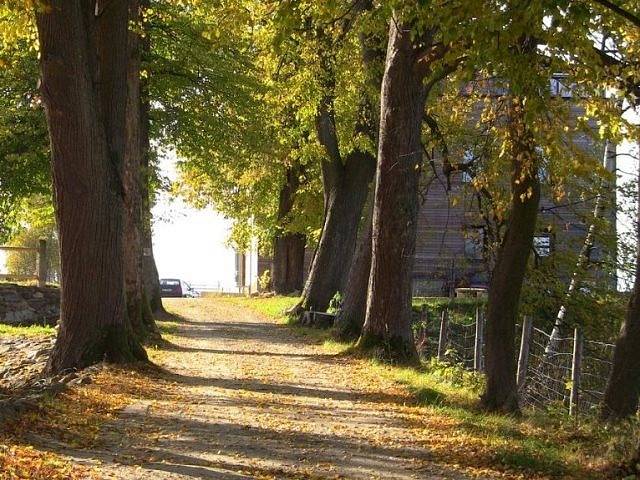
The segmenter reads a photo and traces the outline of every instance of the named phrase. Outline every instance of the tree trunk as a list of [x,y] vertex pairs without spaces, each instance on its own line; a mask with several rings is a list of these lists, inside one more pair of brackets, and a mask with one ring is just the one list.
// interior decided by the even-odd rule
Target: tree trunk
[[302,234],[289,232],[287,230],[297,191],[300,185],[301,166],[297,163],[287,169],[285,183],[280,191],[278,214],[278,224],[277,231],[274,241],[274,249],[272,275],[273,289],[278,294],[289,294],[301,291],[303,286],[304,268],[304,260],[306,241],[306,236]]
[[144,340],[149,336],[158,332],[145,291],[143,280],[143,257],[142,240],[143,218],[142,210],[143,206],[142,190],[145,150],[148,146],[141,136],[145,128],[142,117],[141,78],[141,53],[142,43],[138,30],[142,17],[141,6],[139,0],[129,0],[129,13],[130,21],[135,27],[129,30],[128,39],[127,90],[126,121],[126,142],[124,154],[124,205],[125,209],[124,226],[124,272],[127,312],[133,328],[140,339]]
[[512,155],[511,207],[506,234],[500,247],[490,283],[486,327],[486,350],[485,366],[487,382],[486,389],[482,397],[483,407],[490,411],[517,413],[519,409],[516,375],[515,329],[522,286],[529,256],[532,248],[540,199],[540,184],[537,171],[538,167],[532,135],[525,122],[524,102],[520,98],[512,99],[510,110],[509,126]]
[[374,157],[369,153],[357,151],[348,157],[344,165],[332,165],[333,172],[325,182],[326,198],[325,217],[321,236],[305,287],[301,304],[302,310],[326,311],[332,298],[338,291],[342,291],[353,258],[362,209],[366,199],[368,186],[373,175]]
[[100,361],[123,362],[146,358],[146,353],[136,339],[126,315],[122,261],[123,199],[122,172],[125,130],[126,80],[126,57],[128,10],[126,0],[112,1],[106,9],[104,2],[53,0],[47,9],[38,10],[36,18],[41,54],[42,89],[52,147],[52,164],[56,210],[60,240],[62,271],[61,311],[60,330],[46,370],[53,373],[87,366]]
[[387,359],[404,363],[415,363],[418,359],[411,328],[411,308],[412,294],[411,275],[413,270],[418,208],[418,182],[422,163],[421,130],[427,91],[423,83],[424,75],[418,67],[410,26],[402,24],[397,17],[390,22],[389,41],[382,87],[379,142],[373,217],[372,256],[368,293],[366,318],[358,346],[364,350],[381,350]]
[[[365,208],[365,216],[353,261],[348,276],[348,281],[345,286],[342,306],[334,324],[336,338],[345,341],[355,340],[360,336],[366,315],[367,291],[371,267],[372,245],[373,194]],[[373,193],[373,186],[370,191]]]
[[[141,231],[143,256],[142,263],[143,270],[142,272],[145,294],[153,316],[158,317],[164,317],[168,314],[163,306],[160,287],[160,281],[153,250],[153,240],[152,215],[151,210],[153,202],[150,187],[152,175],[150,136],[150,115],[149,78],[145,77],[140,79],[141,93],[141,137],[143,157],[141,193],[142,201],[142,227]],[[150,49],[149,36],[148,32],[141,41],[143,62],[148,56]],[[147,8],[150,0],[140,0],[141,8]]]
[[615,346],[613,363],[604,396],[601,415],[606,420],[616,420],[635,415],[638,409],[640,390],[640,162],[638,168],[638,188],[636,228],[637,239],[636,254],[636,267],[634,284],[623,325]]
[[145,214],[145,227],[143,231],[143,278],[145,289],[145,295],[152,313],[154,317],[162,317],[168,315],[164,307],[161,296],[159,274],[157,268],[153,251],[151,216],[150,209]]
[[[344,341],[352,341],[357,339],[361,334],[366,315],[367,291],[371,266],[372,246],[372,230],[374,195],[374,187],[373,182],[369,186],[369,190],[367,202],[364,208],[364,217],[357,242],[356,249],[344,289],[344,294],[342,304],[334,325],[334,333],[337,338]],[[368,86],[374,91],[379,92],[382,84],[382,73],[385,61],[387,41],[387,33],[380,34],[382,30],[367,33],[361,32],[359,39]],[[379,103],[366,95],[361,98],[361,122],[358,130],[371,138],[376,148],[378,147],[379,124]]]
[[274,292],[281,295],[288,295],[296,292],[300,293],[303,287],[304,271],[304,261],[306,241],[306,235],[297,233],[285,233],[276,236],[274,243],[274,253],[272,279]]

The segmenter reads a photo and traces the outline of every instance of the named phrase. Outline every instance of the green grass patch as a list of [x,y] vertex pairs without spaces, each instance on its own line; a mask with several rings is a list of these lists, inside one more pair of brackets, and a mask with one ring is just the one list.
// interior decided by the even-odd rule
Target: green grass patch
[[474,451],[474,457],[466,460],[471,468],[478,462],[503,470],[521,472],[527,475],[540,475],[553,478],[594,479],[604,478],[603,472],[607,465],[616,462],[615,444],[620,442],[620,432],[608,432],[596,419],[587,417],[576,419],[570,418],[564,413],[527,411],[520,417],[485,413],[479,409],[478,398],[483,384],[477,375],[467,372],[453,373],[449,370],[460,367],[444,367],[434,362],[422,370],[375,365],[371,368],[379,369],[381,375],[406,386],[420,405],[425,406],[433,417],[449,425],[453,421],[452,431],[443,435],[451,436],[453,445],[443,447],[443,460],[453,458],[465,466],[464,451],[457,458],[455,438],[459,438]]
[[341,342],[335,339],[330,329],[321,329],[301,326],[296,324],[287,324],[287,327],[298,335],[315,344],[322,344],[325,350],[333,354],[341,354],[352,348],[353,343]]
[[53,335],[56,333],[54,327],[46,326],[35,325],[29,326],[15,326],[3,324],[0,324],[0,336],[24,336],[29,337]]
[[178,331],[179,327],[179,323],[175,321],[156,320],[156,324],[162,335],[173,335]]
[[298,303],[299,297],[282,296],[266,297],[225,296],[220,296],[215,299],[234,305],[248,308],[255,312],[285,323],[288,319],[286,312]]

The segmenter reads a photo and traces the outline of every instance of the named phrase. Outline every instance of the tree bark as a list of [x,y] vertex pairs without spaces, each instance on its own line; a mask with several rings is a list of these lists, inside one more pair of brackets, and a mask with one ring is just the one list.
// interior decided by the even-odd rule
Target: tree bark
[[134,335],[126,314],[122,263],[123,197],[122,173],[125,133],[126,78],[126,57],[128,10],[126,0],[116,0],[109,3],[89,1],[52,0],[46,9],[38,10],[36,17],[41,52],[42,92],[46,110],[52,149],[52,167],[61,252],[62,278],[60,330],[47,365],[47,371],[53,373],[87,366],[100,361],[123,362],[146,358],[146,354]]
[[512,159],[512,170],[511,189],[512,195],[508,227],[501,245],[490,282],[486,328],[486,352],[485,365],[487,384],[482,397],[483,407],[490,411],[517,413],[519,409],[516,375],[515,328],[522,286],[529,256],[532,248],[540,199],[540,184],[533,137],[525,122],[524,101],[520,98],[514,98],[510,107],[509,131]]
[[143,211],[142,184],[144,180],[144,159],[148,145],[142,136],[146,128],[143,124],[142,105],[141,59],[142,43],[139,29],[143,20],[141,3],[137,0],[129,0],[129,20],[133,27],[128,34],[127,94],[126,115],[126,141],[124,153],[124,206],[125,210],[124,225],[124,272],[127,312],[133,328],[141,341],[152,335],[159,335],[145,291],[143,279]]
[[303,287],[304,273],[304,263],[306,240],[306,235],[298,233],[285,233],[277,236],[274,242],[273,274],[272,279],[274,292],[281,295],[288,295],[296,292],[300,293]]
[[[367,291],[371,266],[372,248],[372,225],[373,219],[374,187],[373,182],[369,186],[369,190],[367,202],[364,208],[364,214],[353,260],[348,275],[341,307],[334,324],[334,336],[343,341],[352,341],[357,339],[361,334],[366,315]],[[376,92],[380,92],[382,81],[382,72],[385,62],[387,39],[387,33],[381,34],[375,31],[367,33],[361,32],[359,39],[365,69],[367,85]],[[361,125],[360,131],[368,135],[378,148],[379,120],[379,103],[364,95],[361,100],[361,115],[364,120]]]
[[640,240],[640,163],[638,169],[638,188],[636,228],[637,241],[636,252],[636,268],[634,284],[624,321],[615,347],[612,367],[606,388],[601,411],[602,418],[608,420],[617,420],[637,414],[640,391]]
[[390,21],[389,40],[382,86],[378,156],[373,217],[372,256],[365,323],[357,346],[364,350],[381,350],[386,359],[403,363],[415,363],[418,359],[411,328],[411,307],[412,293],[411,276],[413,268],[418,207],[418,182],[422,162],[421,127],[427,92],[423,84],[424,72],[418,67],[417,53],[412,40],[412,29],[410,25],[404,25],[398,17]]
[[[153,317],[164,317],[168,315],[163,305],[160,287],[160,281],[155,259],[153,248],[152,206],[153,202],[150,187],[152,176],[150,133],[150,111],[149,78],[145,77],[140,79],[141,97],[141,137],[143,157],[141,193],[142,199],[142,227],[141,231],[142,239],[142,265],[143,269],[142,273],[145,295],[152,313]],[[141,40],[141,54],[143,63],[148,57],[150,48],[149,32]],[[139,0],[143,9],[149,7],[149,0]]]
[[324,176],[327,195],[324,223],[320,240],[316,251],[305,287],[301,304],[303,310],[326,311],[332,298],[338,291],[342,291],[353,258],[362,209],[367,195],[367,189],[373,175],[374,165],[374,158],[371,154],[358,151],[349,156],[344,165],[340,164],[331,166],[332,173]]
[[301,166],[297,163],[287,169],[285,177],[285,183],[279,192],[278,225],[274,241],[274,249],[272,275],[273,288],[276,294],[289,294],[301,291],[303,286],[304,270],[304,261],[306,238],[304,234],[288,232],[287,230],[297,191],[300,185]]
[[[342,306],[334,324],[336,337],[341,340],[346,341],[356,340],[361,334],[366,315],[367,291],[371,267],[372,247],[373,194],[370,199],[365,208],[365,216],[362,227],[362,232],[358,240],[355,255],[348,276],[348,281],[345,286]],[[373,185],[370,192],[373,193]]]

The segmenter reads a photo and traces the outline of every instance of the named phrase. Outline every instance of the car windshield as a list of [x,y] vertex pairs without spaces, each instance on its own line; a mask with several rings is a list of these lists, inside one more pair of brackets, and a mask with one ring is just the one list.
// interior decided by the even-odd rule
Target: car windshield
[[161,280],[161,285],[166,286],[176,286],[180,284],[180,281],[178,280]]

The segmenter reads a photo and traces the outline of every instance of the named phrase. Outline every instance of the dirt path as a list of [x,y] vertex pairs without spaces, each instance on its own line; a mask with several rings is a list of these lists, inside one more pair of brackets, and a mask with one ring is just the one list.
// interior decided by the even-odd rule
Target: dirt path
[[430,461],[429,450],[418,441],[422,424],[411,420],[407,394],[391,382],[372,377],[365,363],[330,354],[320,346],[310,345],[290,330],[248,311],[224,302],[203,299],[171,301],[169,308],[185,317],[178,330],[169,337],[174,347],[156,354],[155,360],[171,372],[173,395],[132,404],[102,433],[101,450],[74,452],[75,459],[101,463],[99,470],[103,478],[136,479],[182,479],[209,478],[225,480],[258,478],[363,479],[463,479],[468,477]]

